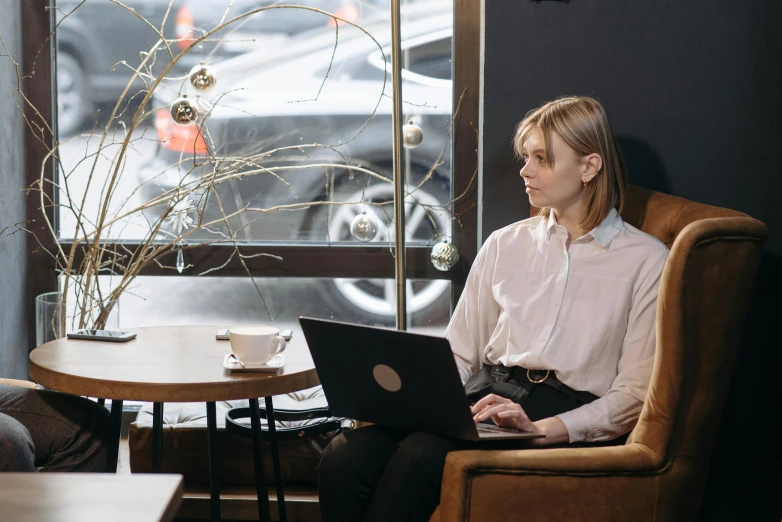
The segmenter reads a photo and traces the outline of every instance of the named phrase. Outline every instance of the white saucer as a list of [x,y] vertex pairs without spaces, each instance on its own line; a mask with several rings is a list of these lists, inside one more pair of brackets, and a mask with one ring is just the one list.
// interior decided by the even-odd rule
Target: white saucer
[[262,372],[273,373],[283,368],[285,363],[284,354],[280,354],[275,356],[269,361],[266,364],[257,366],[249,365],[242,366],[231,352],[225,355],[223,362],[223,367],[234,373],[251,372]]

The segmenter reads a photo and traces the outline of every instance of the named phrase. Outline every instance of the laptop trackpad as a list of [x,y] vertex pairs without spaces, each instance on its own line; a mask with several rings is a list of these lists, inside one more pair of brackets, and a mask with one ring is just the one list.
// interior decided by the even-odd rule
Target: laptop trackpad
[[518,439],[523,439],[544,438],[545,434],[541,434],[519,431],[514,429],[502,428],[492,424],[478,423],[476,427],[480,440]]

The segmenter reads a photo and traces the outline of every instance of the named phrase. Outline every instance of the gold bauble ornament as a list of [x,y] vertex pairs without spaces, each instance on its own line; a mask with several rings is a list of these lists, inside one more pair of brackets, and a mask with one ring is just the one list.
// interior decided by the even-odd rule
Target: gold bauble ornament
[[378,232],[378,225],[374,218],[364,211],[360,214],[356,215],[351,222],[350,231],[353,237],[358,240],[364,242],[368,242],[375,238]]
[[216,74],[213,68],[202,61],[200,63],[192,68],[189,74],[189,80],[194,89],[203,92],[207,91],[213,88],[216,83]]
[[403,127],[403,146],[410,149],[418,147],[421,143],[423,138],[423,133],[421,128],[411,119]]
[[193,101],[184,94],[183,96],[175,100],[172,105],[170,110],[171,116],[175,123],[184,126],[190,126],[195,124],[198,117],[198,112]]

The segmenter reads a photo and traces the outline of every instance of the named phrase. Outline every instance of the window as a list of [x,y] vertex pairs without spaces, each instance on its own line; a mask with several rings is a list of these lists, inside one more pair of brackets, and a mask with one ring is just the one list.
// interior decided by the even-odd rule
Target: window
[[[389,47],[390,27],[385,3],[365,4],[354,22],[370,32],[378,44],[355,27],[342,23],[335,51],[335,29],[326,16],[283,9],[254,14],[218,32],[183,56],[155,91],[143,121],[132,130],[121,164],[115,161],[135,111],[145,94],[145,82],[137,79],[130,88],[99,152],[99,143],[113,106],[132,73],[149,55],[144,71],[147,86],[171,63],[171,56],[162,44],[150,55],[159,35],[135,15],[140,14],[161,30],[175,56],[218,22],[229,2],[218,0],[203,2],[175,1],[164,25],[169,0],[127,0],[134,13],[105,0],[59,1],[57,11],[26,3],[25,19],[34,22],[24,36],[28,62],[47,37],[48,15],[57,13],[56,49],[43,48],[32,101],[56,119],[61,160],[55,172],[60,206],[45,208],[57,225],[60,243],[66,247],[82,233],[70,202],[87,201],[81,219],[84,227],[98,222],[110,173],[119,174],[106,211],[122,217],[104,235],[115,251],[132,250],[149,239],[157,246],[175,238],[178,224],[187,230],[208,223],[180,240],[158,262],[147,265],[138,281],[151,301],[164,280],[211,292],[237,277],[284,278],[290,288],[310,288],[291,297],[269,289],[272,305],[299,299],[313,306],[320,295],[321,317],[337,309],[344,318],[373,317],[381,324],[394,324],[387,283],[393,276],[391,205],[391,106],[382,68],[363,75],[339,74],[371,63],[372,53]],[[471,85],[459,120],[450,128],[454,108],[468,82],[477,77],[477,55],[465,54],[475,69],[468,75],[456,59],[456,75],[451,83],[451,47],[476,49],[477,34],[467,2],[404,1],[405,119],[412,118],[424,129],[424,144],[406,153],[408,261],[413,325],[445,325],[454,294],[458,294],[474,251],[475,136],[469,122],[477,122],[476,85]],[[428,252],[444,235],[452,238],[468,261],[452,272],[440,273],[431,268]],[[186,91],[200,113],[197,126],[181,127],[172,122],[169,107]],[[210,92],[196,92],[184,81],[188,71],[202,60],[216,70],[217,84]],[[350,221],[364,211],[378,223],[378,233],[370,242],[358,242],[350,233]],[[53,289],[55,264],[37,252],[38,293]],[[33,143],[31,165],[42,162],[44,148]],[[451,150],[451,140],[462,140],[472,153]],[[31,195],[30,218],[40,217],[40,206]],[[453,20],[466,31],[453,42]],[[122,314],[145,310],[122,302]],[[57,109],[46,104],[56,84]],[[168,321],[177,322],[175,312],[186,308],[172,305]],[[47,64],[50,52],[56,69],[56,83]],[[191,305],[191,295],[183,291],[178,298]],[[219,186],[202,182],[222,176]],[[201,182],[201,189],[176,196]],[[216,312],[204,307],[205,318]]]

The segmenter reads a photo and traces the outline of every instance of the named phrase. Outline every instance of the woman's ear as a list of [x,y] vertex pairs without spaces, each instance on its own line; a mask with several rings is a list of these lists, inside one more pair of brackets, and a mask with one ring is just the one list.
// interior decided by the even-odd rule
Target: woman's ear
[[587,183],[591,181],[599,172],[602,168],[603,163],[600,155],[595,152],[584,157],[582,176],[582,182]]

